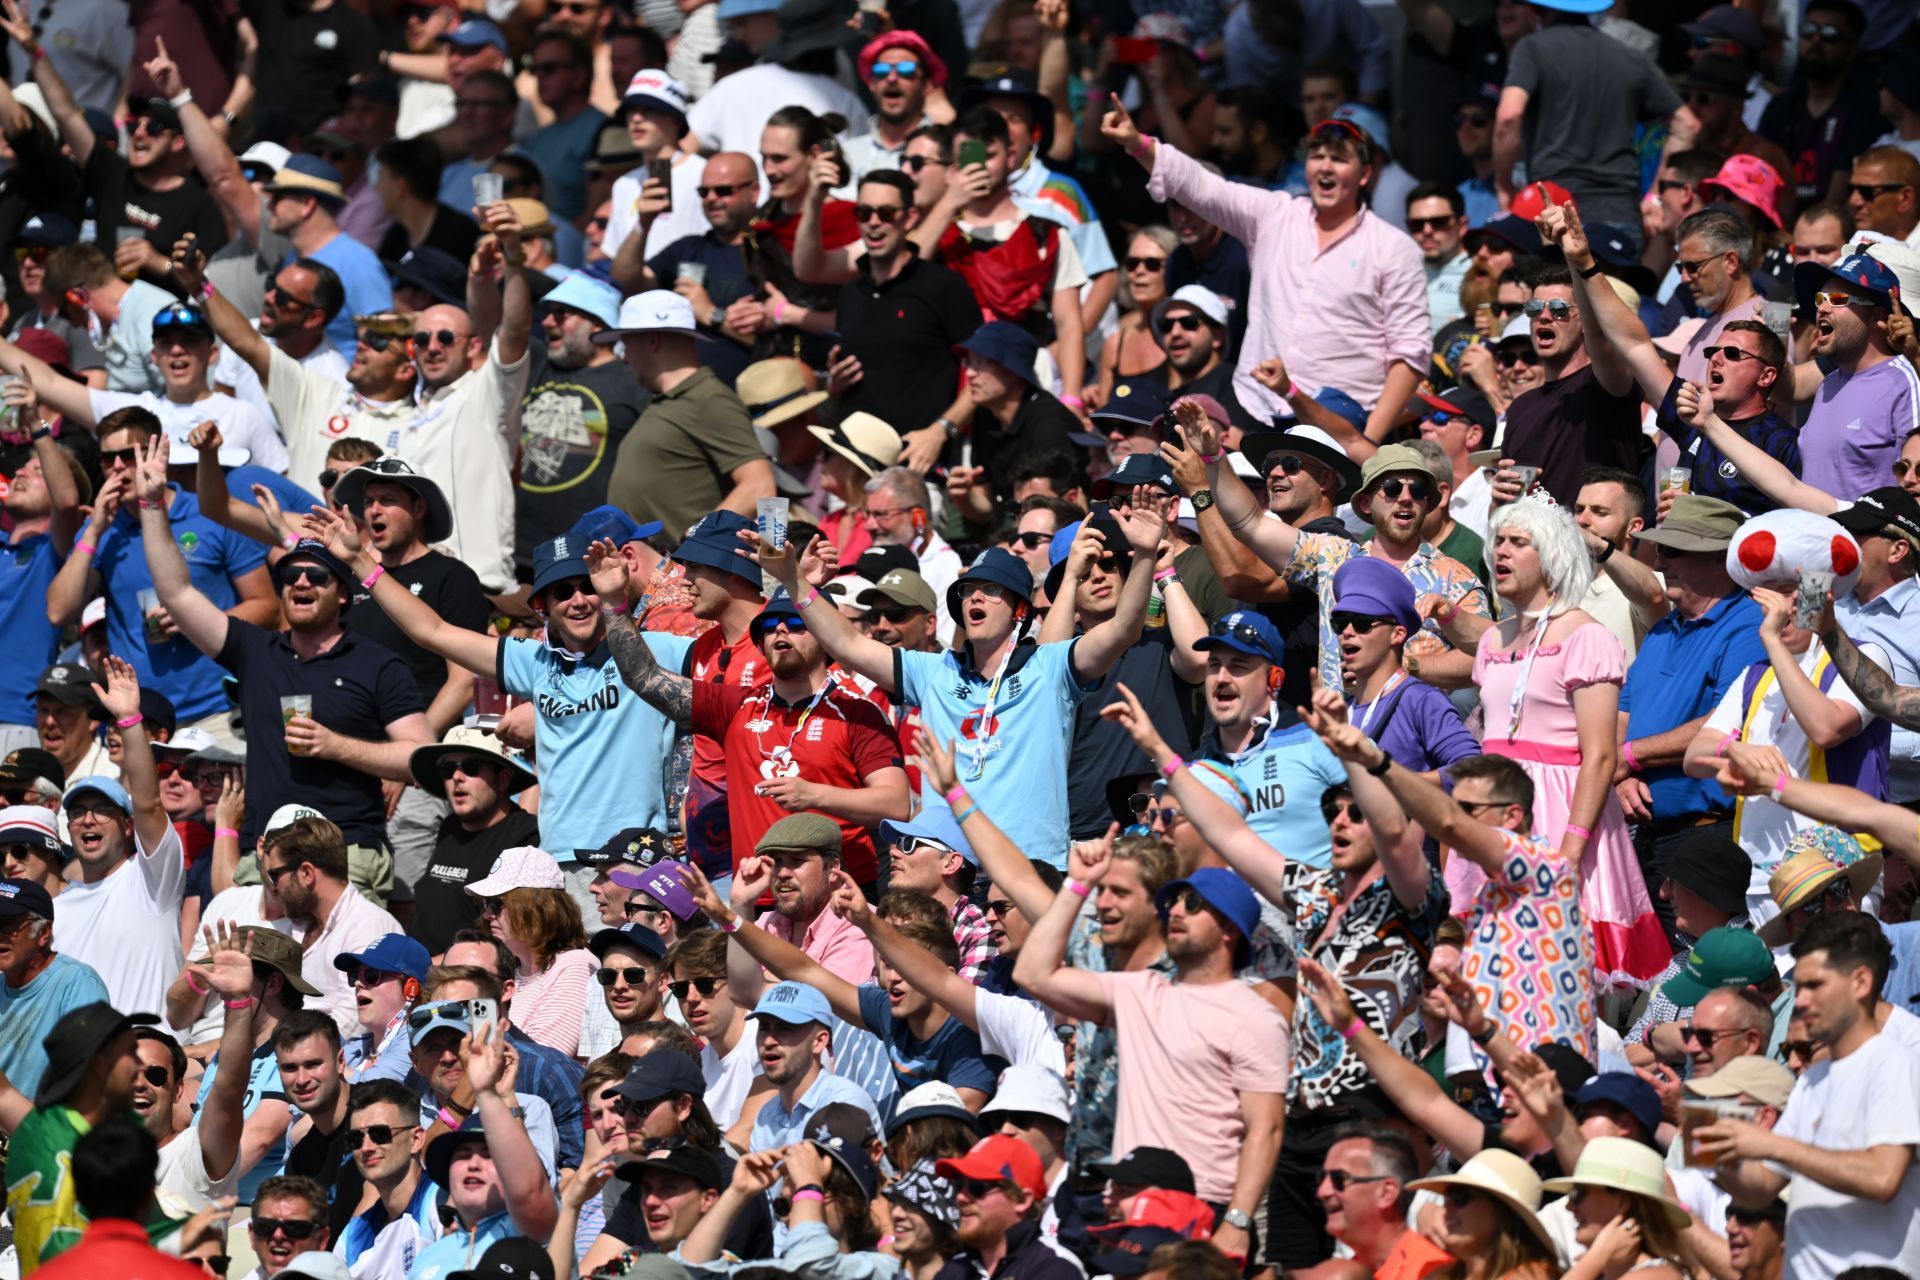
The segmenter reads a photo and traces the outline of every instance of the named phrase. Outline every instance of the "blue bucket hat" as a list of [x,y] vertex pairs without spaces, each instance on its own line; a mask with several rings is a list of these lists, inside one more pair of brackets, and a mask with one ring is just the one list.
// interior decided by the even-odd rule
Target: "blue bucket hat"
[[980,552],[948,589],[946,595],[946,605],[950,616],[957,624],[961,615],[961,605],[967,585],[972,582],[994,583],[1013,592],[1024,602],[1031,603],[1034,587],[1032,573],[1025,561],[1004,548],[993,547]]
[[1237,610],[1222,617],[1212,628],[1209,635],[1193,643],[1193,649],[1204,652],[1216,648],[1228,648],[1266,661],[1277,667],[1284,665],[1284,643],[1274,624],[1262,615],[1251,610]]
[[757,585],[762,581],[759,567],[743,553],[745,548],[736,535],[741,531],[753,527],[753,522],[737,513],[722,510],[713,512],[695,524],[672,554],[674,559],[686,564],[697,564],[734,574]]
[[548,307],[565,307],[592,316],[604,329],[617,326],[621,295],[612,285],[581,272],[574,272],[565,278],[541,299],[541,305]]
[[664,526],[659,520],[641,523],[617,506],[604,504],[582,515],[569,530],[569,536],[584,547],[595,541],[605,539],[619,546],[649,538],[661,532]]
[[1035,365],[1039,349],[1038,343],[1025,329],[1008,321],[993,321],[983,325],[970,337],[960,344],[960,349],[1002,365],[1015,375],[1031,385],[1038,386]]
[[556,582],[575,577],[588,577],[589,571],[583,555],[587,544],[569,535],[561,535],[540,543],[534,548],[533,561],[534,574],[529,594],[530,598],[537,597],[549,586]]
[[344,953],[335,957],[333,963],[336,969],[345,972],[359,965],[386,973],[399,973],[424,985],[432,958],[423,944],[404,934],[395,933],[382,936],[357,953]]
[[1410,637],[1418,633],[1421,626],[1413,586],[1400,570],[1380,559],[1369,556],[1355,556],[1334,571],[1332,611],[1362,614],[1369,617],[1390,618],[1397,624],[1406,628]]
[[1191,888],[1212,908],[1220,913],[1239,935],[1235,949],[1234,964],[1237,969],[1251,962],[1252,939],[1260,924],[1260,907],[1256,894],[1238,874],[1228,869],[1208,867],[1197,870],[1186,878],[1167,884],[1156,895],[1156,907],[1163,923],[1167,920],[1172,902],[1182,889]]

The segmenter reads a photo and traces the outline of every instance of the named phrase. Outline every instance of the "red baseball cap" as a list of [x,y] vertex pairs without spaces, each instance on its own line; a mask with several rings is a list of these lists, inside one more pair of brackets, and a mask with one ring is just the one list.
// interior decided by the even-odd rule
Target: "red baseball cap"
[[1045,1198],[1048,1188],[1045,1169],[1037,1153],[1024,1141],[1008,1135],[992,1135],[980,1140],[962,1157],[937,1161],[935,1172],[943,1177],[992,1182],[1011,1182],[1038,1198]]
[[1213,1209],[1193,1194],[1157,1187],[1144,1190],[1131,1201],[1127,1217],[1121,1221],[1088,1228],[1090,1233],[1112,1235],[1138,1228],[1158,1228],[1176,1232],[1190,1239],[1210,1239],[1215,1219]]

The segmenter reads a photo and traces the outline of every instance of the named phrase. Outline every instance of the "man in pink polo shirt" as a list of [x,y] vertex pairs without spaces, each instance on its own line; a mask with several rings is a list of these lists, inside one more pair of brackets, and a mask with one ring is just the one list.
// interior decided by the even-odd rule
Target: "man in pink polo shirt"
[[831,895],[830,876],[840,866],[841,836],[839,825],[820,813],[795,813],[772,824],[755,846],[754,856],[743,859],[734,876],[729,898],[736,913],[748,917],[770,889],[774,908],[755,920],[765,931],[794,945],[830,972],[856,986],[873,980],[874,950],[863,932],[826,908]]
[[1430,363],[1432,346],[1422,254],[1411,238],[1368,210],[1363,197],[1380,174],[1380,151],[1364,129],[1338,117],[1315,126],[1306,139],[1307,197],[1230,182],[1168,144],[1143,136],[1116,99],[1102,123],[1103,132],[1149,170],[1149,195],[1194,210],[1245,244],[1253,270],[1248,322],[1232,383],[1240,403],[1257,418],[1291,416],[1291,409],[1251,374],[1260,361],[1278,356],[1309,397],[1330,386],[1345,392],[1368,409],[1367,436],[1379,442],[1398,419]]

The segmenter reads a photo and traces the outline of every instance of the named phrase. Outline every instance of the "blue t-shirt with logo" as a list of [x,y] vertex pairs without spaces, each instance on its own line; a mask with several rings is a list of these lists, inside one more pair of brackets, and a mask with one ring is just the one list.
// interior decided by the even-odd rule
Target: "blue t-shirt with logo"
[[0,617],[4,617],[4,643],[10,661],[0,668],[0,723],[31,725],[35,722],[35,689],[39,675],[57,656],[59,629],[48,620],[46,605],[47,592],[64,558],[57,556],[50,536],[42,532],[8,544],[0,554]]
[[[1077,639],[1037,645],[1025,640],[1015,648],[1002,673],[984,675],[972,668],[965,651],[926,652],[895,650],[895,684],[901,704],[919,707],[924,728],[940,741],[953,743],[956,771],[967,792],[1023,852],[1065,870],[1070,819],[1068,790],[1065,784],[1075,706],[1104,682],[1081,684],[1069,661]],[[921,798],[926,809],[947,810],[928,773],[922,773]],[[982,726],[983,714],[990,695],[994,696],[992,721]]]
[[1257,743],[1236,755],[1219,751],[1215,742],[1205,758],[1229,772],[1247,793],[1251,807],[1246,819],[1253,832],[1287,857],[1323,870],[1331,864],[1330,832],[1320,809],[1320,799],[1327,788],[1347,786],[1346,769],[1318,737],[1301,722],[1285,727],[1268,727]]
[[[261,1104],[271,1100],[288,1104],[291,1119],[298,1120],[298,1113],[293,1111],[282,1081],[275,1051],[270,1043],[255,1049],[249,1065],[249,1079],[242,1107],[243,1116],[250,1120]],[[290,1149],[290,1144],[284,1134],[278,1141],[263,1152],[258,1162],[239,1181],[235,1193],[243,1204],[252,1204],[261,1183],[282,1172]],[[203,1108],[222,1064],[217,1054],[208,1064],[195,1104],[196,1116]]]
[[[574,862],[574,850],[598,848],[619,829],[636,826],[666,828],[674,725],[624,684],[605,641],[577,661],[542,640],[502,638],[497,665],[501,689],[532,702],[536,711],[536,754],[541,770],[542,794],[539,814],[541,845],[565,866]],[[657,661],[673,670],[687,647],[675,637],[642,632]]]
[[[141,687],[155,689],[170,698],[183,725],[226,707],[220,684],[226,672],[181,634],[149,645],[139,595],[153,586],[135,509],[122,509],[100,540],[94,566],[105,587],[110,651],[134,665]],[[233,580],[266,565],[266,549],[247,537],[214,523],[201,513],[196,497],[170,484],[172,499],[169,515],[172,536],[186,562],[192,585],[220,610],[229,610],[240,601]]]
[[927,1083],[944,1082],[958,1088],[971,1088],[992,1094],[1001,1073],[1009,1065],[1002,1059],[985,1055],[978,1034],[951,1015],[924,1041],[914,1039],[906,1022],[894,1019],[887,992],[877,984],[864,984],[859,989],[861,1019],[867,1028],[888,1047],[892,1068],[902,1094]]

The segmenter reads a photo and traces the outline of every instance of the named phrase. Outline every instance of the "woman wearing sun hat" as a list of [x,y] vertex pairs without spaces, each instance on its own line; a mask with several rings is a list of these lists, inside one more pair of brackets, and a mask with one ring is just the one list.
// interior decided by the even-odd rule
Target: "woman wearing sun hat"
[[1410,1190],[1431,1190],[1443,1196],[1443,1209],[1438,1243],[1459,1262],[1442,1271],[1432,1273],[1428,1280],[1546,1280],[1559,1275],[1555,1246],[1538,1216],[1543,1184],[1526,1160],[1505,1151],[1482,1150],[1453,1174],[1426,1178],[1408,1184]]
[[1624,1138],[1601,1137],[1587,1141],[1572,1176],[1546,1181],[1545,1191],[1568,1193],[1568,1204],[1578,1224],[1575,1239],[1587,1252],[1566,1274],[1564,1280],[1614,1280],[1631,1273],[1639,1280],[1685,1280],[1691,1273],[1681,1234],[1692,1221],[1691,1214],[1670,1195],[1660,1153],[1642,1143]]

